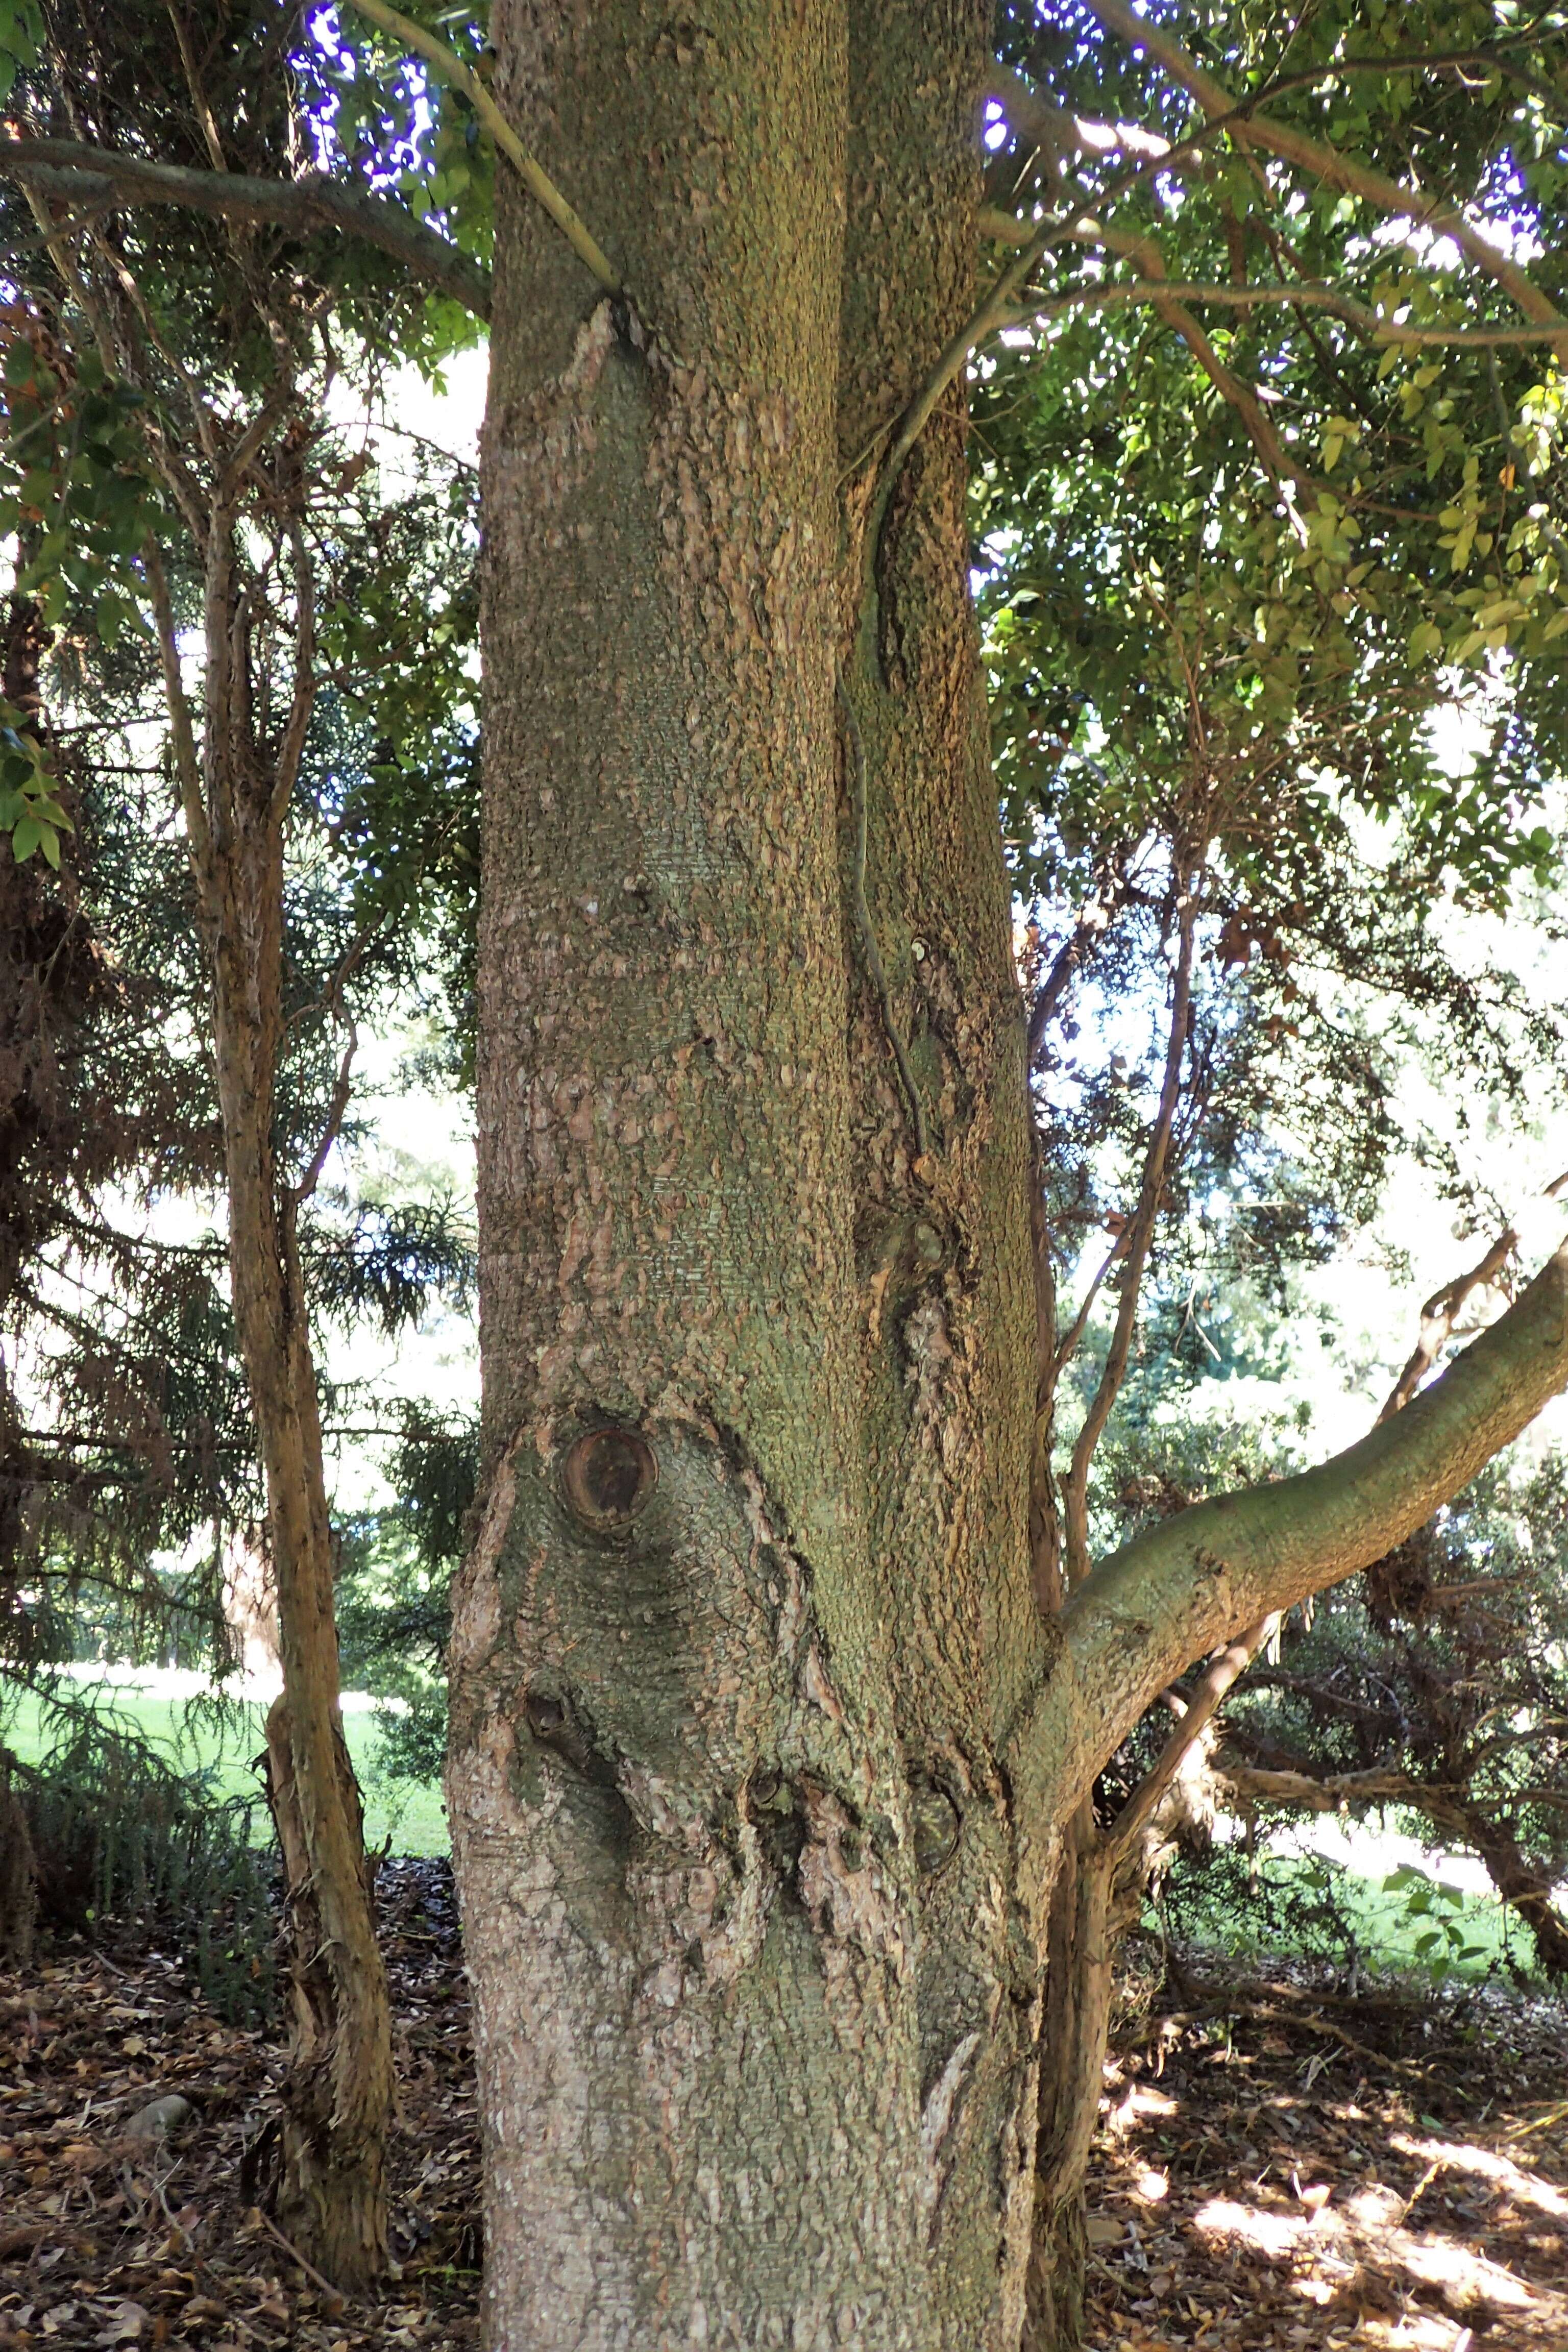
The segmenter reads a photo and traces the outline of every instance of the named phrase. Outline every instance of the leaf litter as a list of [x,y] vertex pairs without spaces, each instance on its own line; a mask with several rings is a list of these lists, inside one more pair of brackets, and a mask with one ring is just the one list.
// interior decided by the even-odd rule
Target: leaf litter
[[[1282,1962],[1266,1977],[1188,1970],[1179,2009],[1124,2009],[1109,2061],[1089,2200],[1087,2343],[1092,2352],[1568,2352],[1568,2009],[1494,1987],[1423,1994],[1390,1988],[1344,1999],[1308,1966]],[[0,1974],[0,2352],[149,2352],[185,2344],[217,2352],[477,2352],[480,2251],[478,2133],[467,1993],[449,1864],[410,1858],[382,1864],[377,1892],[393,1999],[399,2107],[392,2151],[392,2278],[375,2305],[346,2301],[300,2264],[247,2193],[247,2155],[275,2095],[284,2055],[273,2031],[226,2027],[191,1987],[175,1953],[67,1944],[26,1974]]]
[[1342,1996],[1326,1970],[1283,1960],[1260,1977],[1189,1963],[1178,2010],[1121,2013],[1108,2061],[1090,2192],[1088,2343],[1097,2352],[1171,2352],[1190,2347],[1277,2352],[1568,2352],[1568,2007],[1496,1984],[1427,1990],[1391,1984]]
[[0,2352],[37,2345],[59,2352],[142,2352],[191,2344],[205,2352],[469,2352],[478,2342],[479,2156],[468,2003],[450,1867],[445,1862],[409,1859],[381,1864],[377,1898],[393,1999],[398,2111],[391,2152],[391,2246],[395,2270],[377,2305],[345,2300],[300,2263],[247,2194],[249,2152],[282,2074],[283,2050],[275,2030],[244,2031],[224,2024],[193,1987],[174,1952],[63,1943],[26,1974],[0,1972]]

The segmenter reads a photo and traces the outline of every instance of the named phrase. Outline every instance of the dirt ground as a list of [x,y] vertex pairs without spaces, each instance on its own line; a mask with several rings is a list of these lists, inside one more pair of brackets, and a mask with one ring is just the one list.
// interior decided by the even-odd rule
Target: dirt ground
[[[384,1863],[379,1882],[384,1937],[393,1990],[400,2116],[393,2149],[392,2245],[398,2271],[384,2303],[348,2305],[306,2274],[247,2196],[248,2153],[280,2067],[280,2049],[269,2036],[224,2027],[192,1990],[176,1957],[64,1947],[24,1979],[0,1974],[0,2347],[132,2347],[188,2343],[214,2352],[290,2346],[301,2352],[467,2351],[478,2339],[478,2147],[466,1991],[449,1868],[443,1862]],[[132,2137],[126,2128],[152,2101],[174,2094],[193,2110],[174,2132],[159,2139]]]
[[[1275,2352],[1340,2346],[1383,2352],[1568,2352],[1568,2010],[1492,1989],[1415,1999],[1384,1988],[1348,1998],[1302,1969],[1219,1979],[1190,1961],[1180,2010],[1165,1996],[1123,2017],[1110,2066],[1092,2198],[1091,2352],[1167,2352],[1192,2346]],[[172,1954],[62,1947],[25,1978],[0,1976],[0,2348],[198,2346],[201,2352],[468,2351],[477,2343],[478,2164],[467,2005],[449,1872],[440,1862],[384,1864],[381,1887],[395,2011],[402,2112],[395,2141],[393,2237],[398,2273],[378,2305],[348,2305],[306,2273],[250,2200],[248,2156],[279,2064],[275,2042],[223,2026],[192,1990]],[[129,2129],[151,2102],[174,2094],[190,2109],[163,2137]]]

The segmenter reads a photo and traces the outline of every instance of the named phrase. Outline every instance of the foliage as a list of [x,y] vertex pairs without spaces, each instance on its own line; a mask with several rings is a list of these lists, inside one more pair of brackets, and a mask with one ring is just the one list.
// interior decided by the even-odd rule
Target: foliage
[[1469,1934],[1465,1917],[1464,1892],[1410,1864],[1401,1864],[1384,1882],[1383,1892],[1400,1896],[1406,1924],[1415,1924],[1414,1948],[1436,1985],[1443,1983],[1453,1972],[1486,1956],[1486,1948]]
[[360,1685],[400,1705],[382,1715],[380,1765],[392,1777],[425,1782],[438,1779],[445,1755],[447,1716],[446,1654],[450,1629],[449,1586],[464,1545],[478,1475],[478,1427],[468,1419],[405,1406],[404,1433],[387,1469],[397,1504],[347,1530],[340,1574],[338,1609],[343,1671]]
[[[1549,865],[1553,845],[1528,808],[1533,784],[1560,766],[1566,707],[1557,645],[1568,625],[1562,477],[1564,383],[1549,341],[1465,343],[1479,320],[1516,331],[1521,314],[1486,299],[1516,290],[1507,257],[1547,247],[1534,275],[1548,292],[1562,276],[1550,243],[1567,175],[1559,18],[1552,12],[1468,5],[1378,9],[1337,0],[1294,21],[1223,3],[1143,12],[1189,53],[1186,82],[1152,44],[1134,52],[1093,7],[1005,10],[1000,54],[1031,76],[1037,97],[1104,136],[1073,144],[1069,226],[1048,243],[1008,349],[984,360],[976,396],[980,534],[997,570],[987,596],[1001,780],[1026,888],[1055,887],[1089,855],[1105,862],[1146,828],[1186,762],[1193,667],[1205,670],[1205,740],[1217,766],[1264,757],[1256,789],[1226,812],[1226,845],[1239,891],[1284,908],[1302,894],[1292,866],[1348,807],[1396,824],[1401,856],[1494,901],[1515,872]],[[1516,711],[1471,780],[1444,778],[1414,721],[1446,694],[1481,703],[1500,682]],[[1028,134],[998,147],[992,183],[1026,218],[1066,217],[1063,155],[1031,148]],[[1249,136],[1244,121],[1208,126],[1193,79],[1206,70],[1237,102],[1311,139],[1329,160],[1314,174]],[[1461,204],[1494,242],[1459,255],[1377,193],[1415,173],[1426,205]],[[1109,274],[1211,286],[1225,306],[1162,302],[1078,313]],[[1307,309],[1324,289],[1454,337],[1427,349],[1370,341],[1334,308]]]
[[[1563,1973],[1568,1934],[1555,1891],[1568,1875],[1568,1465],[1552,1453],[1535,1464],[1496,1462],[1427,1528],[1363,1575],[1316,1597],[1227,1698],[1213,1801],[1257,1815],[1260,1833],[1315,1809],[1377,1817],[1481,1862],[1531,1939],[1542,1973]],[[1287,1423],[1239,1425],[1224,1409],[1225,1381],[1207,1385],[1210,1409],[1113,1423],[1097,1467],[1097,1521],[1107,1546],[1195,1499],[1298,1466],[1303,1433]],[[1249,1857],[1243,1889],[1232,1848],[1209,1845],[1201,1822],[1172,1883],[1185,1927],[1230,1910],[1261,1940],[1280,1932],[1312,1948],[1337,1942],[1348,1966],[1357,1955],[1352,1923],[1336,1926],[1331,1908],[1315,1919],[1299,1907],[1341,1885],[1304,1881],[1296,1864],[1258,1874]],[[1388,1882],[1414,1959],[1437,1977],[1475,1961],[1473,1908],[1409,1869]],[[1141,1728],[1101,1780],[1101,1804],[1119,1809],[1164,1736],[1157,1716]]]
[[[973,520],[1005,835],[1016,887],[1032,918],[1026,952],[1054,1240],[1064,1273],[1105,1216],[1127,1218],[1155,1117],[1146,1038],[1169,998],[1182,908],[1196,930],[1194,1014],[1163,1200],[1174,1226],[1205,1216],[1259,1272],[1323,1251],[1369,1213],[1387,1171],[1394,1070],[1414,1039],[1468,1089],[1521,1095],[1527,1068],[1561,1066],[1568,1024],[1494,961],[1479,974],[1453,953],[1454,910],[1528,907],[1558,870],[1549,799],[1564,758],[1563,377],[1548,341],[1516,341],[1519,284],[1540,307],[1563,273],[1552,242],[1564,173],[1561,53],[1552,16],[1470,5],[1389,10],[1331,4],[1288,24],[1253,6],[1153,7],[1135,20],[1175,39],[1134,47],[1115,6],[1004,10],[998,50],[1007,66],[987,191],[1042,247],[1009,327],[974,360]],[[1399,215],[1398,189],[1413,175],[1489,227],[1462,253]],[[1201,95],[1215,79],[1237,104],[1318,144],[1310,171]],[[1366,311],[1457,339],[1408,348],[1366,331]],[[1131,282],[1150,299],[1107,309],[1106,287]],[[1158,297],[1160,279],[1213,296]]]
[[273,1985],[270,1853],[255,1842],[262,1797],[218,1799],[206,1773],[174,1770],[125,1728],[73,1707],[59,1714],[56,1741],[37,1766],[11,1765],[37,1863],[40,1923],[55,1932],[99,1935],[112,1925],[174,1936],[202,1992],[227,2022],[248,2025],[263,2021],[270,2012]]
[[[255,1445],[228,1302],[225,1252],[209,1227],[224,1159],[208,1034],[210,953],[192,883],[159,634],[188,628],[199,613],[200,469],[254,418],[257,520],[242,535],[258,718],[287,709],[300,575],[275,503],[302,495],[321,682],[295,791],[284,905],[285,1042],[274,1143],[284,1164],[306,1165],[332,1118],[345,1032],[423,996],[467,1026],[475,856],[474,493],[471,471],[426,448],[396,448],[370,422],[386,374],[412,345],[427,366],[468,336],[359,247],[132,212],[45,236],[16,188],[5,186],[12,297],[0,321],[0,524],[19,533],[15,608],[35,613],[36,693],[16,732],[37,777],[69,779],[69,920],[114,975],[81,1031],[74,1081],[100,1143],[43,1215],[22,1215],[12,1305],[29,1411],[5,1466],[13,1501],[6,1655],[31,1672],[72,1647],[72,1612],[113,1618],[121,1642],[201,1641],[220,1671],[227,1660],[220,1591],[225,1530],[250,1527],[260,1512]],[[229,168],[276,176],[328,121],[338,84],[293,8],[262,0],[231,16],[196,60],[162,8],[106,12],[68,0],[37,10],[12,101],[19,132],[47,133],[66,118],[80,139],[206,168],[218,136]],[[471,1279],[471,1240],[449,1202],[355,1202],[328,1177],[300,1213],[300,1248],[320,1315],[405,1328],[437,1290],[461,1305]],[[13,846],[58,858],[60,841],[16,832]],[[193,444],[186,402],[199,383],[205,421]],[[161,1548],[180,1558],[176,1574],[149,1564]]]

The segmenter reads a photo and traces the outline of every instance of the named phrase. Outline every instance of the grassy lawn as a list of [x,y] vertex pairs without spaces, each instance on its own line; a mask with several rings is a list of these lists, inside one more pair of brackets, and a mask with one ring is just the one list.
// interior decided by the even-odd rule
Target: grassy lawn
[[[1531,1959],[1530,1939],[1496,1901],[1484,1894],[1443,1889],[1441,1864],[1425,1864],[1427,1877],[1410,1876],[1390,1892],[1384,1882],[1412,1850],[1407,1838],[1390,1839],[1385,1860],[1373,1835],[1354,1867],[1333,1871],[1310,1853],[1273,1853],[1259,1856],[1260,1872],[1280,1892],[1322,1890],[1331,1875],[1334,1902],[1372,1964],[1483,1978],[1504,1958],[1509,1935],[1516,1959]],[[133,1728],[181,1769],[211,1769],[219,1792],[254,1794],[258,1786],[250,1763],[263,1746],[260,1705],[171,1697],[132,1685],[74,1682],[68,1686],[82,1699],[96,1688],[100,1712]],[[350,1750],[364,1796],[367,1844],[408,1855],[446,1854],[450,1843],[438,1785],[393,1777],[379,1767],[380,1727],[374,1710],[350,1705],[343,1719]],[[1237,1957],[1266,1958],[1269,1949],[1304,1950],[1319,1943],[1313,1935],[1268,1934],[1245,1903],[1234,1909],[1203,1891],[1201,1878],[1196,1899],[1184,1921],[1184,1931]],[[11,1691],[0,1679],[0,1735],[25,1760],[37,1761],[50,1738],[35,1698]]]
[[[1260,1856],[1259,1877],[1277,1897],[1322,1898],[1331,1886],[1333,1903],[1365,1959],[1376,1967],[1483,1980],[1508,1958],[1528,1969],[1533,1965],[1533,1948],[1528,1933],[1494,1896],[1449,1884],[1441,1862],[1431,1858],[1412,1867],[1405,1859],[1408,1840],[1391,1840],[1386,1863],[1331,1869],[1314,1855],[1285,1852]],[[1183,1932],[1235,1957],[1265,1960],[1272,1951],[1304,1956],[1335,1948],[1338,1939],[1303,1927],[1269,1932],[1246,1905],[1227,1908],[1222,1898],[1205,1890],[1199,1877],[1196,1898],[1184,1912]]]
[[[96,1685],[100,1714],[137,1732],[182,1771],[211,1768],[220,1792],[254,1794],[258,1787],[250,1762],[261,1751],[263,1708],[258,1704],[164,1697],[132,1685]],[[438,1786],[390,1779],[378,1770],[379,1727],[374,1712],[350,1708],[343,1717],[348,1747],[364,1795],[366,1845],[380,1848],[390,1837],[393,1853],[416,1855],[445,1854],[450,1844]],[[37,1762],[52,1738],[37,1700],[10,1689],[0,1680],[0,1735],[24,1761]],[[84,1699],[95,1686],[73,1681],[72,1694]]]

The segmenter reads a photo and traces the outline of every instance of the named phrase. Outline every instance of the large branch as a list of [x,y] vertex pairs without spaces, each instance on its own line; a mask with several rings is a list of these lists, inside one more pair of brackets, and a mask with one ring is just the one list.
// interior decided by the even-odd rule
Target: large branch
[[1069,1815],[1099,1769],[1163,1689],[1193,1661],[1232,1639],[1240,1629],[1366,1567],[1405,1539],[1471,1480],[1568,1382],[1568,1244],[1563,1244],[1516,1303],[1405,1408],[1341,1454],[1304,1474],[1194,1505],[1136,1538],[1097,1568],[1069,1600],[1059,1620],[1062,1649],[1030,1715],[1015,1737],[1012,1765],[1027,1816],[1059,1821]]
[[354,236],[392,257],[416,279],[447,296],[479,317],[489,319],[491,283],[486,271],[400,206],[315,173],[292,183],[175,166],[67,141],[0,138],[0,175],[17,181],[29,190],[84,210],[169,205],[235,222],[281,227],[303,236],[329,228]]
[[1164,27],[1151,24],[1123,0],[1088,0],[1091,15],[1130,47],[1141,47],[1189,92],[1211,121],[1234,116],[1237,139],[1292,163],[1327,186],[1358,196],[1393,217],[1409,217],[1439,235],[1451,236],[1477,267],[1506,290],[1529,320],[1541,324],[1563,324],[1559,355],[1568,360],[1568,321],[1530,276],[1458,208],[1441,199],[1426,200],[1418,190],[1405,188],[1365,163],[1258,110],[1237,106],[1223,85],[1205,70]]

